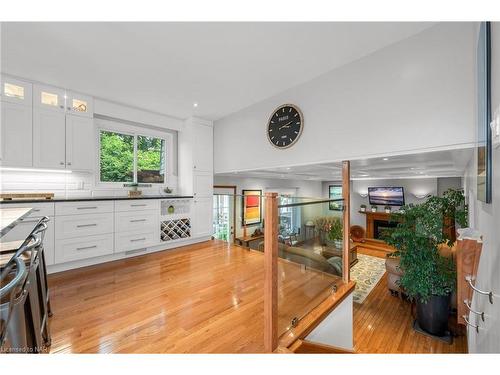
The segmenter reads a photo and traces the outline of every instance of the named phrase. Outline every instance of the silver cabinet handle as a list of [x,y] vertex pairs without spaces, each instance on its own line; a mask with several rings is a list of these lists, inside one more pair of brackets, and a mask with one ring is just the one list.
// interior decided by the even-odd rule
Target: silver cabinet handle
[[463,315],[462,317],[468,326],[470,326],[470,327],[475,329],[477,334],[478,332],[479,334],[479,327],[478,325],[474,325],[469,322],[466,316],[467,315]]
[[38,212],[41,210],[39,209],[33,209],[33,212]]
[[97,226],[97,224],[95,223],[91,224],[87,224],[77,225],[77,228],[86,227],[90,227]]
[[134,220],[130,220],[131,224],[133,222],[143,222],[147,220],[145,219],[136,219]]
[[64,162],[60,162],[60,165],[64,165],[65,163]]
[[146,204],[131,204],[131,207],[137,207],[146,206]]
[[71,111],[72,108],[71,107],[67,107],[67,110],[70,111]]
[[64,106],[62,105],[58,106],[62,109],[64,109]]
[[471,305],[468,300],[464,300],[463,302],[470,312],[474,313],[475,314],[480,316],[483,322],[485,321],[484,314],[484,312],[482,312],[476,311],[471,308]]
[[99,207],[95,206],[88,206],[86,207],[77,207],[77,210],[90,209],[96,209]]
[[130,240],[130,242],[143,241],[147,239],[144,237],[143,238],[133,239]]
[[84,250],[88,249],[97,248],[97,245],[92,245],[94,246],[79,247],[75,249],[77,250]]
[[490,304],[493,304],[493,294],[490,290],[490,292],[483,291],[476,288],[472,283],[473,277],[470,275],[466,276],[465,275],[465,279],[468,283],[471,289],[472,289],[478,293],[484,295],[488,295]]
[[71,165],[71,162],[68,162],[67,165]]

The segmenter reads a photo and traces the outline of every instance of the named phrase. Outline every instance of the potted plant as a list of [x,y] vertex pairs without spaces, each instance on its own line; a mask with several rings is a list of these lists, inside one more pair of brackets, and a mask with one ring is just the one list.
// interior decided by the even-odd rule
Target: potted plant
[[361,204],[360,207],[360,211],[362,212],[366,212],[366,207],[368,207],[364,204]]
[[385,213],[391,213],[391,206],[386,205],[384,208],[385,209]]
[[371,207],[371,211],[373,212],[377,212],[377,206],[376,205],[372,205]]
[[330,225],[329,229],[327,233],[327,244],[336,248],[341,248],[342,246],[343,229],[341,220],[337,218],[335,218]]
[[435,336],[444,336],[448,330],[448,321],[450,298],[456,284],[455,266],[452,259],[442,256],[439,251],[439,246],[443,244],[450,246],[454,244],[454,239],[450,237],[445,224],[446,218],[453,212],[452,220],[462,226],[467,225],[466,214],[467,210],[462,192],[453,191],[445,193],[443,197],[432,197],[422,204],[405,206],[403,212],[394,213],[391,220],[399,222],[397,226],[386,238],[386,242],[397,249],[393,256],[400,256],[400,266],[403,273],[400,280],[401,285],[407,295],[416,301],[417,321],[421,329]]

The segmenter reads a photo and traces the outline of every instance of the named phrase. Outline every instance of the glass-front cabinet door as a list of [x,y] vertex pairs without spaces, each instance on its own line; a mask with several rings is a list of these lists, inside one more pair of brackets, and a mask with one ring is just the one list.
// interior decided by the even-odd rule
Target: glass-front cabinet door
[[34,87],[34,102],[33,100],[34,107],[48,109],[60,112],[65,112],[65,98],[66,94],[64,89],[48,86],[35,84]]
[[31,83],[6,76],[1,76],[1,88],[0,97],[2,101],[25,105],[30,106],[32,105],[32,85]]
[[73,92],[67,92],[66,99],[66,111],[75,115],[87,117],[93,117],[93,98],[89,96],[80,94]]

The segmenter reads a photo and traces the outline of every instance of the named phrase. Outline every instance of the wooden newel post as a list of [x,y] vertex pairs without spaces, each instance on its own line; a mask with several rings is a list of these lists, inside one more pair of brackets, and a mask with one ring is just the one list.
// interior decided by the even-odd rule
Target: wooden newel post
[[350,266],[349,262],[350,242],[350,161],[343,161],[342,166],[342,186],[343,208],[344,206],[343,215],[343,263],[343,282],[345,283],[349,282],[350,278]]
[[264,307],[264,346],[266,352],[271,353],[277,348],[278,342],[278,330],[277,326],[278,316],[278,230],[279,223],[278,210],[278,193],[265,193],[265,218],[264,241],[265,274]]

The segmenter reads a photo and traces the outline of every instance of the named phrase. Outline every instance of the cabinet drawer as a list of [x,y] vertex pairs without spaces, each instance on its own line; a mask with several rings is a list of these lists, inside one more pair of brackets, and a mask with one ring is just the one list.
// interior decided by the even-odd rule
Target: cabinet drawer
[[113,234],[102,235],[90,236],[82,238],[66,239],[56,240],[55,245],[55,259],[56,263],[61,263],[106,255],[113,254]]
[[160,242],[158,237],[159,237],[158,231],[151,231],[143,233],[140,232],[132,234],[116,233],[115,236],[115,253],[138,249],[156,245]]
[[131,211],[119,212],[115,213],[115,232],[123,232],[138,231],[143,232],[154,231],[159,225],[159,216],[158,211],[154,210],[146,210],[148,211],[129,212]]
[[40,218],[44,216],[54,216],[54,202],[49,202],[47,203],[19,203],[5,204],[0,207],[9,208],[33,208],[32,212],[30,213],[29,218]]
[[127,211],[150,210],[159,210],[159,200],[153,199],[136,199],[132,200],[123,200],[115,202],[115,212]]
[[83,201],[81,202],[64,202],[56,203],[55,208],[55,213],[57,216],[62,215],[71,215],[90,214],[105,213],[109,213],[113,212],[114,206],[114,201]]
[[75,215],[69,216],[57,216],[55,219],[55,231],[56,239],[61,239],[78,237],[96,235],[100,234],[113,233],[113,214],[109,213],[102,214]]

